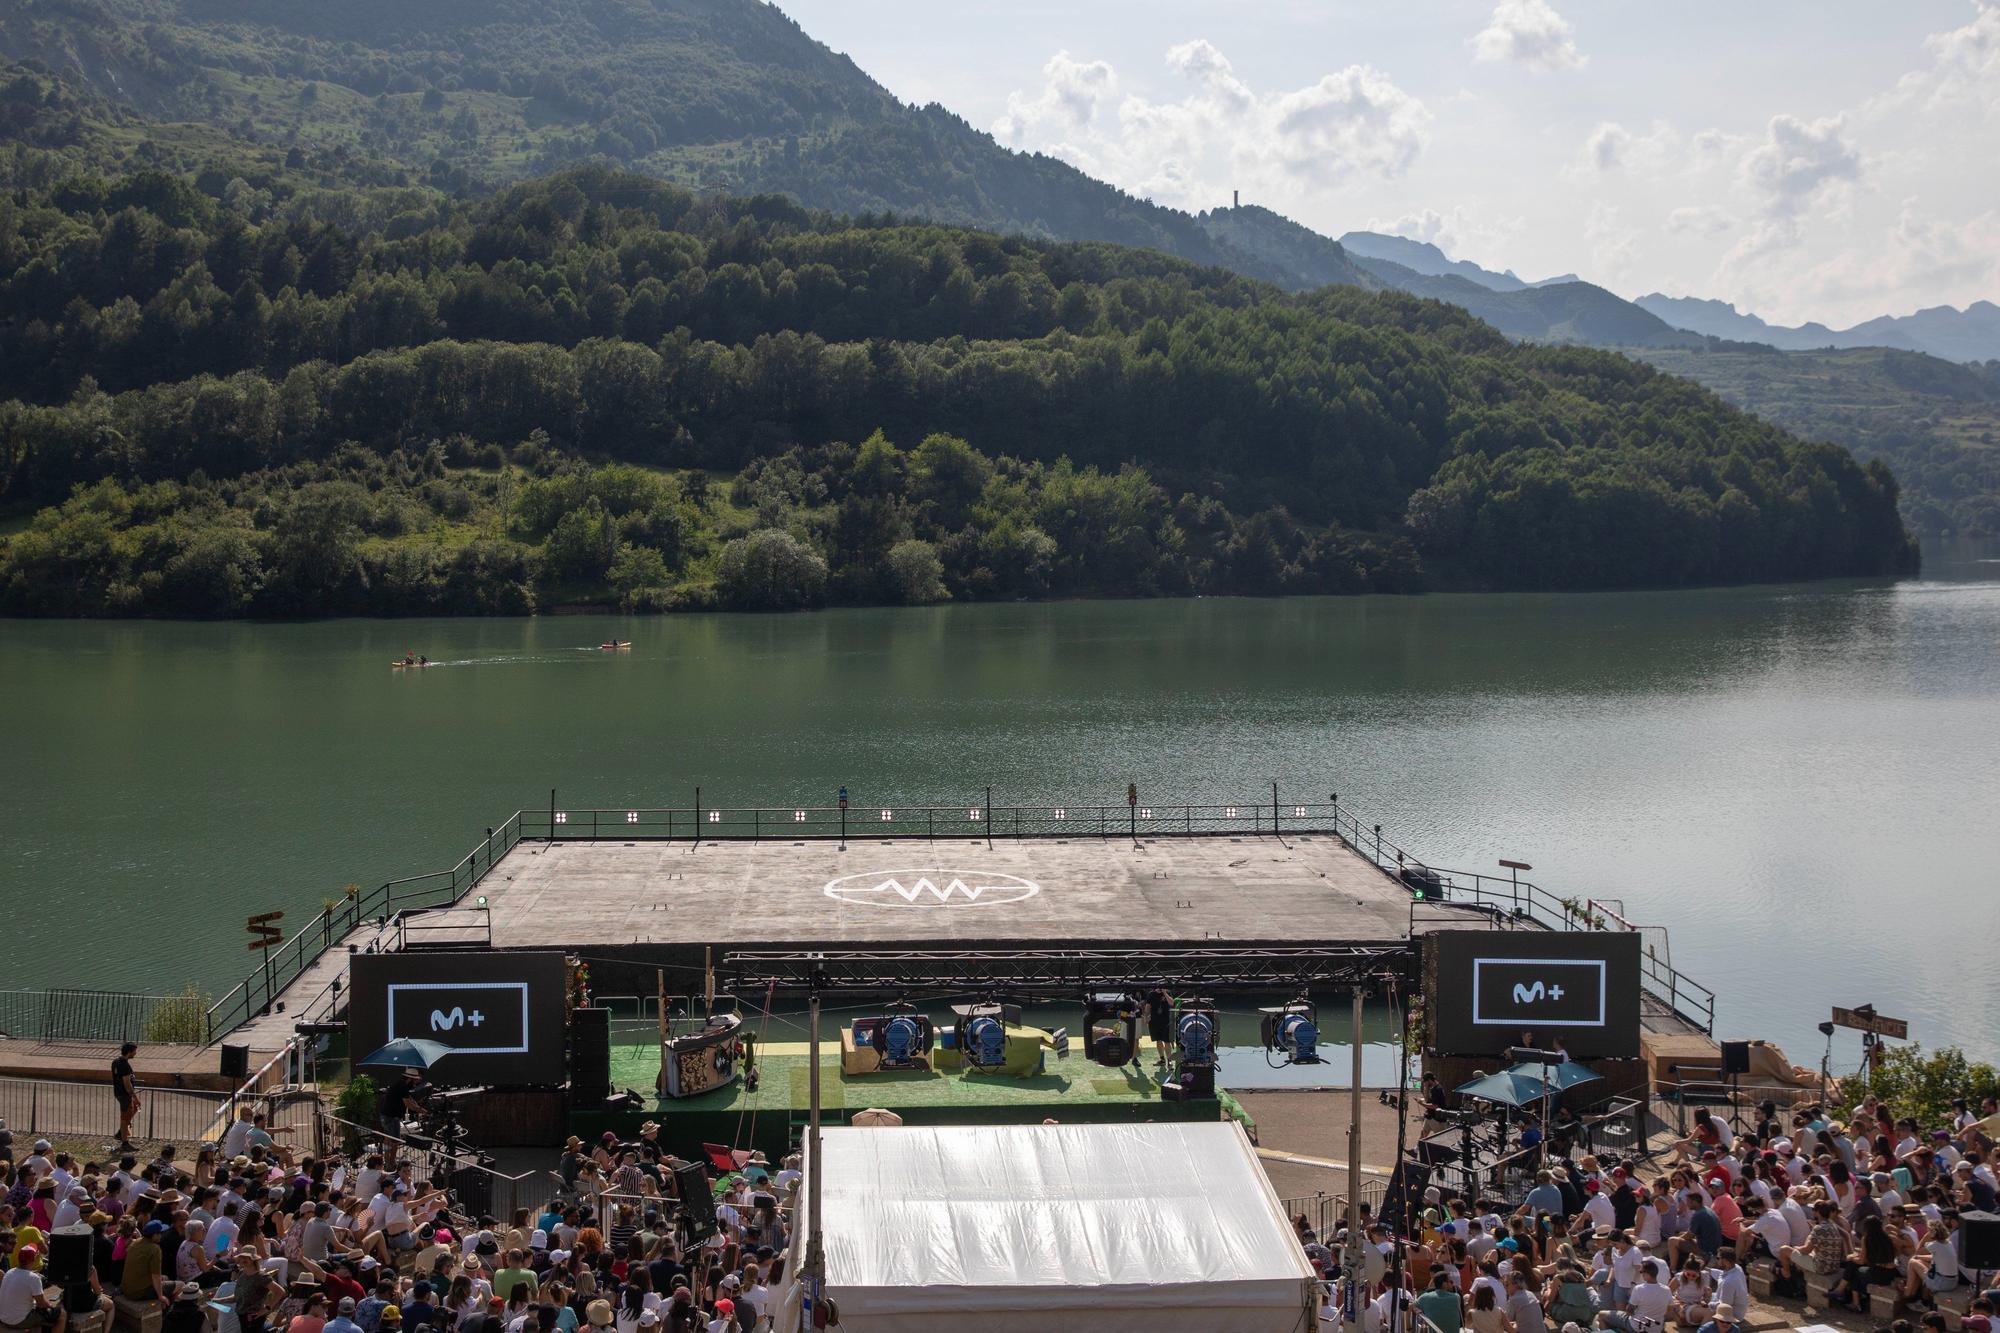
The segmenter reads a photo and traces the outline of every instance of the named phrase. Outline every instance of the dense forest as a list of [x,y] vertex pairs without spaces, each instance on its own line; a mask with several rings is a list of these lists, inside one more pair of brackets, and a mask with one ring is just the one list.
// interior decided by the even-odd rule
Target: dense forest
[[1690,384],[1606,352],[1515,344],[1452,306],[1341,286],[1300,295],[1150,251],[817,213],[781,197],[709,197],[604,166],[577,167],[479,200],[289,153],[153,143],[42,72],[0,73],[0,104],[18,131],[0,174],[0,508],[0,609],[37,614],[302,614],[353,611],[513,611],[583,602],[661,608],[1061,595],[1641,586],[1901,572],[1914,563],[1887,470],[1784,434]]
[[[1607,291],[1580,282],[1505,292],[1350,255],[1335,241],[1254,204],[1190,214],[1139,199],[1045,155],[1013,152],[941,106],[908,106],[763,0],[359,0],[328,6],[277,0],[17,0],[0,8],[0,53],[65,81],[60,115],[21,100],[0,107],[0,156],[16,144],[68,149],[98,172],[144,165],[199,172],[218,154],[275,153],[290,178],[327,186],[424,187],[472,198],[586,161],[614,164],[707,194],[781,193],[810,207],[853,216],[896,216],[1047,239],[1103,241],[1156,250],[1299,292],[1331,284],[1401,290],[1463,307],[1515,339],[1671,351],[1671,367],[1785,428],[1884,460],[1901,480],[1905,521],[1926,537],[2000,532],[2000,454],[1982,441],[1992,414],[1944,389],[1909,388],[1916,375],[1843,374],[1831,399],[1823,370],[1693,338]],[[323,222],[347,218],[347,201],[320,199],[312,213]]]

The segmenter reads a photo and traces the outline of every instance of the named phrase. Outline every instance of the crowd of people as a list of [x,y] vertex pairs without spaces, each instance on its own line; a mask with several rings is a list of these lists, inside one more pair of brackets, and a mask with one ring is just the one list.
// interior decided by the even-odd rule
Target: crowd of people
[[[247,1104],[217,1144],[199,1146],[188,1160],[171,1144],[146,1160],[131,1152],[83,1161],[38,1139],[19,1155],[0,1133],[0,1327],[63,1333],[77,1316],[113,1315],[118,1302],[159,1307],[162,1333],[195,1333],[216,1318],[223,1333],[744,1333],[772,1328],[787,1256],[790,1201],[800,1176],[794,1158],[775,1169],[751,1155],[716,1185],[713,1230],[703,1234],[677,1204],[671,1173],[681,1162],[660,1146],[655,1124],[627,1143],[608,1133],[593,1145],[571,1138],[548,1181],[550,1201],[503,1218],[467,1214],[438,1179],[429,1179],[388,1140],[353,1156],[298,1153]],[[52,1231],[88,1226],[91,1263],[59,1291],[48,1274]]]
[[[2000,1107],[1955,1102],[1950,1124],[1926,1126],[1870,1096],[1845,1114],[1808,1104],[1783,1112],[1767,1100],[1740,1130],[1721,1112],[1695,1111],[1691,1132],[1668,1150],[1661,1164],[1554,1153],[1536,1154],[1537,1168],[1506,1192],[1490,1177],[1471,1190],[1433,1184],[1412,1200],[1402,1227],[1364,1217],[1364,1284],[1355,1291],[1365,1333],[1662,1333],[1670,1328],[1729,1333],[1748,1315],[1752,1297],[1744,1265],[1769,1261],[1773,1294],[1867,1313],[1874,1292],[1892,1292],[1901,1333],[1945,1333],[1939,1298],[1951,1292],[1969,1333],[1995,1333],[2000,1273],[1970,1270],[1960,1261],[1960,1216],[2000,1203],[1995,1167]],[[1345,1292],[1338,1281],[1346,1230],[1322,1239],[1302,1216],[1295,1221],[1307,1253],[1327,1281],[1323,1325],[1336,1326]],[[1541,1135],[1530,1129],[1525,1140],[1538,1149]]]

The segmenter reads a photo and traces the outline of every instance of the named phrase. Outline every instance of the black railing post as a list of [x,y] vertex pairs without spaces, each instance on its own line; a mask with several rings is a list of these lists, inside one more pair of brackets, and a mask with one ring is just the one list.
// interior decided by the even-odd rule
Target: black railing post
[[1273,799],[1274,835],[1279,835],[1279,801],[1278,784],[1274,781],[1272,785]]
[[552,843],[555,839],[556,821],[556,802],[557,788],[551,787],[550,794],[548,832],[548,841]]
[[701,838],[702,826],[701,795],[701,789],[698,784],[695,789],[694,830],[694,843],[698,846]]

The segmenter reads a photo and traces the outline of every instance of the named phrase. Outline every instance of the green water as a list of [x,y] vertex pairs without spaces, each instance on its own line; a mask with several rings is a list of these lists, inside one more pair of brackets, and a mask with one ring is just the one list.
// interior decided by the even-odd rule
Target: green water
[[[10,783],[0,814],[0,886],[6,987],[68,985],[167,990],[196,979],[219,993],[247,966],[242,917],[278,907],[300,922],[349,881],[365,884],[448,866],[509,811],[546,804],[553,785],[568,805],[688,805],[698,783],[708,804],[828,804],[844,782],[859,803],[964,802],[1119,801],[1129,780],[1151,800],[1255,800],[1275,777],[1290,795],[1340,798],[1438,865],[1487,870],[1502,856],[1533,862],[1535,879],[1558,894],[1619,898],[1632,920],[1671,926],[1674,963],[1719,991],[1724,1035],[1769,1035],[1816,1064],[1825,1005],[1870,1003],[1912,1021],[1916,1036],[2000,1053],[2000,989],[1989,981],[2000,938],[2000,564],[1970,564],[1913,582],[1646,594],[1083,603],[727,617],[339,622],[273,625],[0,622],[0,739]],[[407,647],[445,663],[421,674],[388,669]],[[594,651],[611,634],[636,641],[629,654]]]

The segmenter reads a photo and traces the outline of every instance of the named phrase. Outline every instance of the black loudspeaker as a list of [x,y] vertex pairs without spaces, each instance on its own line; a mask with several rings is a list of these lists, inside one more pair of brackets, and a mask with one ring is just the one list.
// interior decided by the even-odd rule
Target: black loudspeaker
[[690,1227],[690,1238],[698,1242],[716,1233],[716,1222],[714,1198],[705,1166],[700,1163],[684,1163],[673,1168],[674,1188],[682,1206],[683,1214]]
[[609,1067],[610,1043],[609,1021],[610,1011],[606,1008],[577,1008],[571,1015],[569,1054],[571,1098],[572,1108],[600,1106],[611,1092]]
[[249,1071],[248,1059],[249,1055],[249,1046],[224,1044],[220,1048],[220,1064],[219,1073],[223,1077],[241,1081],[247,1079]]
[[89,1225],[80,1223],[52,1230],[48,1235],[44,1274],[49,1282],[63,1289],[67,1308],[73,1313],[95,1309],[96,1297],[88,1285],[93,1255],[93,1231]]
[[449,1179],[450,1189],[459,1203],[459,1211],[473,1217],[492,1214],[491,1174],[476,1167],[463,1167],[452,1172]]
[[1747,1074],[1751,1072],[1750,1057],[1750,1041],[1724,1041],[1720,1043],[1721,1059],[1721,1073],[1726,1076]]
[[1958,1238],[1960,1266],[1966,1269],[1988,1271],[2000,1270],[2000,1214],[1985,1211],[1971,1210],[1960,1213]]
[[1407,1159],[1397,1165],[1390,1178],[1380,1210],[1379,1219],[1393,1233],[1404,1233],[1409,1214],[1420,1208],[1424,1192],[1431,1180],[1432,1168],[1431,1164]]

